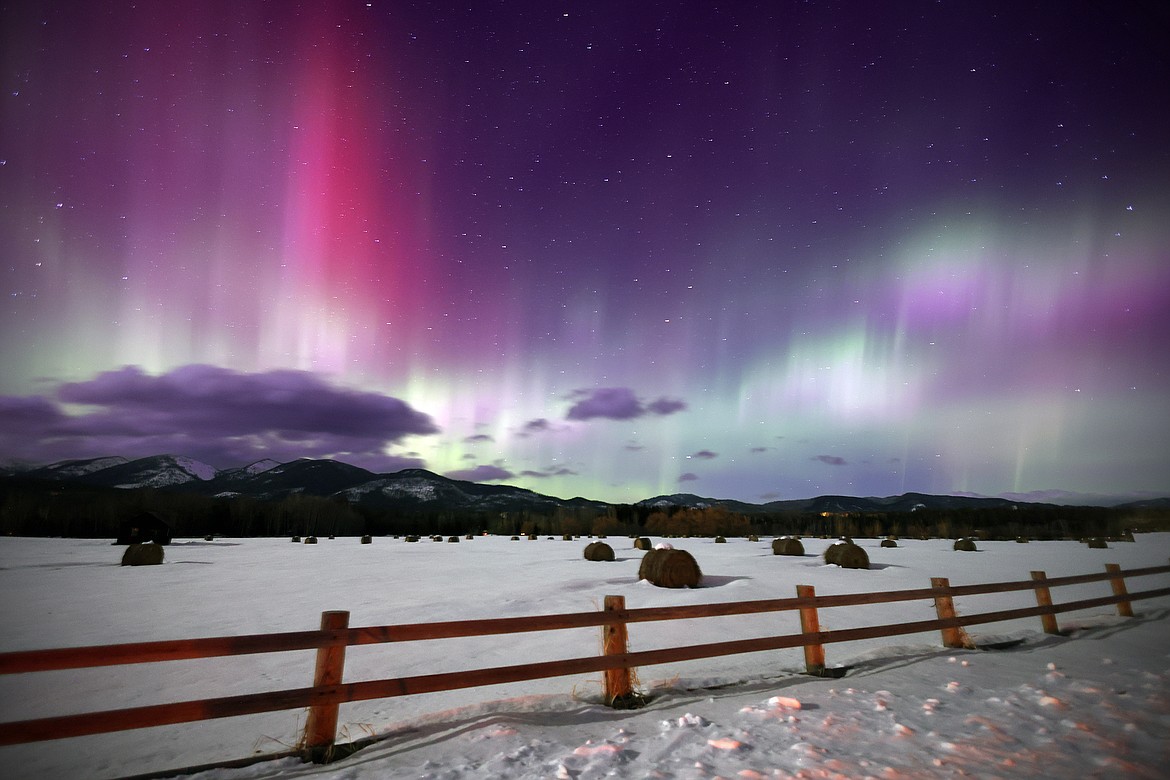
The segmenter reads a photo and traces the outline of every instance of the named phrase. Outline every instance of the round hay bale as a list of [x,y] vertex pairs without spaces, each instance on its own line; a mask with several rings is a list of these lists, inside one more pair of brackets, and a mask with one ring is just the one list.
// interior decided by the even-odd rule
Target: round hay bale
[[634,546],[635,549],[644,550],[650,550],[653,546],[650,539],[646,537],[639,537],[635,539]]
[[752,534],[748,536],[748,541],[754,542],[758,542],[759,540],[758,536],[754,534]]
[[318,544],[318,539],[314,536],[309,536],[304,539],[304,544]]
[[830,545],[825,550],[823,554],[823,559],[826,564],[838,564],[841,551],[845,546],[845,543],[841,542],[837,542]]
[[880,547],[885,548],[897,548],[898,544],[896,540],[892,539],[885,539],[880,542]]
[[213,541],[214,539],[213,535],[209,535],[204,536],[204,541]]
[[420,541],[420,537],[416,535],[407,535],[404,539],[405,542],[410,543],[416,543]]
[[335,540],[335,535],[329,535],[328,539],[331,540]]
[[714,541],[716,543],[726,543],[727,541],[725,537],[721,536],[717,536]]
[[613,548],[604,542],[596,541],[587,545],[584,549],[584,559],[591,561],[615,561],[615,554]]
[[845,544],[839,552],[837,563],[841,568],[864,569],[869,569],[869,560],[868,555],[864,549],[858,545],[854,544]]
[[1087,544],[1088,548],[1099,549],[1109,549],[1105,538],[1095,537],[1087,540]]
[[512,536],[511,538],[510,536],[510,541],[519,541],[519,536]]
[[450,536],[447,540],[448,543],[457,543],[460,541],[459,537],[455,536]]
[[363,535],[360,540],[360,544],[372,544],[372,537],[369,535]]
[[791,537],[784,537],[773,540],[772,545],[773,555],[803,556],[805,551],[801,541]]
[[955,540],[953,547],[954,551],[978,551],[974,539],[967,537]]
[[656,549],[647,551],[642,560],[639,570],[639,579],[646,580],[659,587],[674,588],[697,587],[703,577],[698,564],[692,556],[684,550],[668,549]]
[[152,543],[136,544],[128,545],[123,555],[121,562],[122,566],[156,565],[164,563],[164,546]]
[[474,534],[467,534],[464,538],[467,540],[471,540],[475,539]]
[[299,543],[301,542],[301,538],[297,535],[293,535],[290,540],[293,543]]
[[565,541],[571,541],[573,540],[573,536],[569,534],[563,534],[562,536],[562,540]]

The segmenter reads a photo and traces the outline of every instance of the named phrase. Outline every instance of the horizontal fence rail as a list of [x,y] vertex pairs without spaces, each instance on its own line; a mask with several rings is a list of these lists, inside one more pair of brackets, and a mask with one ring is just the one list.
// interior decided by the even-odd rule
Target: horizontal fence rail
[[[1131,602],[1170,594],[1170,586],[1129,593],[1125,579],[1170,573],[1170,565],[1123,570],[1110,563],[1104,573],[1048,578],[1041,572],[1032,572],[1032,580],[953,586],[944,578],[933,578],[931,588],[856,594],[816,595],[811,586],[797,586],[798,597],[696,605],[626,609],[623,597],[607,596],[604,611],[367,627],[348,627],[348,612],[323,612],[321,630],[0,653],[0,675],[302,650],[317,650],[314,685],[310,687],[0,723],[0,746],[308,707],[303,756],[324,761],[333,750],[339,704],[352,702],[605,671],[605,699],[615,705],[637,696],[631,683],[633,668],[745,653],[804,647],[807,672],[825,673],[824,644],[941,631],[945,647],[972,646],[963,627],[1040,616],[1046,633],[1057,633],[1056,614],[1116,604],[1120,615],[1132,616]],[[342,682],[345,648],[351,646],[595,627],[603,629],[603,654],[586,657],[350,683]],[[629,652],[626,637],[627,624],[766,613],[799,611],[801,633]],[[917,600],[933,600],[937,619],[823,631],[819,628],[818,609],[881,604]],[[1038,605],[960,616],[954,611],[954,597],[1034,590]],[[1110,581],[1113,594],[1054,605],[1051,588]]]

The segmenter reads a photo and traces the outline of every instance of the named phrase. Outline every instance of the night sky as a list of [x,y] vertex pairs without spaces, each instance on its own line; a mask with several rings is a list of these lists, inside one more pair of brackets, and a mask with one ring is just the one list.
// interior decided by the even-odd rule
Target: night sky
[[657,2],[76,2],[0,2],[0,460],[38,463],[102,455],[185,454],[224,469],[263,458],[332,457],[381,472],[413,467],[556,494],[625,502],[674,491],[757,502],[832,493],[1170,493],[1170,17],[1162,2],[773,2],[724,4]]

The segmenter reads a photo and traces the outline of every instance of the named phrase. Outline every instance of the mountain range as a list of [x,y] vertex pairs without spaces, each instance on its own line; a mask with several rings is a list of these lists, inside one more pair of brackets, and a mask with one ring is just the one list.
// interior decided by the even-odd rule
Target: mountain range
[[[247,497],[262,500],[277,500],[296,494],[340,499],[368,507],[454,510],[517,511],[580,507],[605,508],[609,503],[582,498],[563,499],[508,485],[495,485],[453,479],[422,469],[408,469],[383,475],[336,460],[301,459],[285,463],[264,459],[244,467],[220,470],[190,458],[168,454],[131,460],[116,456],[63,461],[35,468],[6,468],[3,475],[121,489],[151,488],[220,497]],[[908,512],[920,509],[992,508],[1026,504],[1170,506],[1168,497],[1134,499],[1067,493],[1014,494],[1006,497],[909,493],[886,497],[857,497],[829,495],[756,504],[733,500],[713,499],[685,493],[651,497],[636,504],[651,507],[695,507],[720,506],[739,513],[782,512],[822,513]]]

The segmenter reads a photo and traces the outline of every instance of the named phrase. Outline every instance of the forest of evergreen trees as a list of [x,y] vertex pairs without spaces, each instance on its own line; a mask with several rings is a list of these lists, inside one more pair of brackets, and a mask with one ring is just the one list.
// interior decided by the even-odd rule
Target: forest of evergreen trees
[[297,495],[270,502],[245,497],[215,498],[189,493],[151,489],[122,490],[8,478],[0,479],[0,535],[116,538],[121,524],[149,511],[168,524],[173,537],[231,536],[238,537],[313,535],[319,536],[492,534],[702,536],[782,535],[874,537],[892,535],[909,538],[973,536],[986,539],[1120,537],[1127,531],[1170,530],[1170,509],[1163,507],[1139,509],[1022,504],[1014,507],[955,510],[921,509],[912,512],[820,514],[802,513],[736,513],[719,506],[702,508],[613,505],[597,508],[554,507],[547,511],[483,512],[424,509],[374,509],[331,498]]

